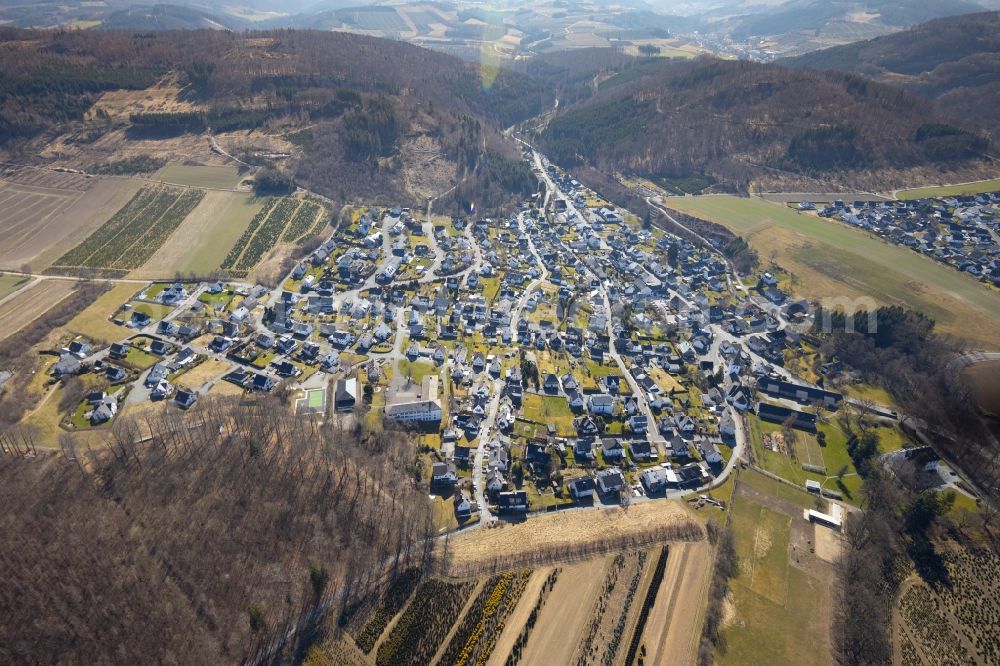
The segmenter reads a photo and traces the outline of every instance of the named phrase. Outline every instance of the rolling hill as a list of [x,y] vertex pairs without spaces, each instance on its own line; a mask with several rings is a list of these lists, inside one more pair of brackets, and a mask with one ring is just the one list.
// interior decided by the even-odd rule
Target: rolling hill
[[987,148],[986,140],[949,119],[931,102],[892,87],[848,74],[787,69],[776,65],[702,58],[694,61],[667,62],[635,77],[627,71],[603,82],[597,94],[560,112],[539,137],[552,158],[568,167],[587,163],[606,170],[679,178],[699,175],[718,182],[723,189],[740,190],[756,187],[885,187],[897,182],[919,181],[922,174],[956,171],[965,175],[983,168],[977,157]]
[[1000,96],[1000,12],[987,12],[935,20],[903,32],[874,39],[818,51],[782,61],[786,65],[799,68],[826,69],[862,74],[876,80],[894,83],[914,93],[935,101],[955,115],[972,121],[989,131],[993,138],[1000,137],[1000,109],[995,102]]
[[745,14],[733,16],[708,29],[717,30],[720,26],[735,40],[765,39],[768,47],[783,53],[799,53],[893,33],[932,19],[982,11],[985,7],[972,0],[789,0],[776,5],[744,7]]
[[111,12],[101,19],[99,27],[103,29],[146,31],[151,30],[239,29],[246,29],[252,26],[249,22],[227,14],[219,14],[189,6],[170,4],[140,5],[136,4]]

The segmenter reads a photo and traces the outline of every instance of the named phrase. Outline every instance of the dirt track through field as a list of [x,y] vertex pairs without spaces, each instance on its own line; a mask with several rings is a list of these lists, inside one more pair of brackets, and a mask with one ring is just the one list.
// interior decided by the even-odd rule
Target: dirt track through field
[[707,542],[671,544],[665,573],[643,633],[642,643],[647,649],[646,663],[654,664],[665,663],[681,665],[695,663],[697,654],[697,633],[700,628],[700,609],[704,601],[711,561],[711,551]]
[[46,312],[74,291],[75,286],[73,282],[61,280],[44,280],[34,285],[3,304],[0,308],[0,340],[6,339],[27,326],[38,317]]
[[564,567],[542,610],[530,635],[520,663],[525,664],[549,664],[556,665],[569,663],[590,620],[594,604],[604,581],[607,558],[597,558],[588,561]]
[[528,619],[537,602],[541,590],[552,569],[548,568],[540,568],[533,572],[521,596],[518,604],[508,619],[497,641],[486,666],[503,666],[524,625]]

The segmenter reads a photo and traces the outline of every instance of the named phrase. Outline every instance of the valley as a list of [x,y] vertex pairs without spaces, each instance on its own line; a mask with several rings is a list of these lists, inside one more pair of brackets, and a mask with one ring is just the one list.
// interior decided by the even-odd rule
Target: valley
[[[1,661],[359,664],[903,664],[993,661],[997,481],[995,371],[1000,345],[1000,189],[989,136],[930,97],[857,75],[706,56],[772,50],[748,16],[733,16],[704,36],[691,17],[660,15],[641,7],[399,4],[316,10],[314,30],[283,30],[300,9],[71,6],[37,11],[125,30],[0,28],[0,159],[0,525],[0,559],[10,568],[0,589]],[[833,2],[819,29],[783,4],[759,10],[788,48],[905,28],[893,13],[843,18],[844,3]]]

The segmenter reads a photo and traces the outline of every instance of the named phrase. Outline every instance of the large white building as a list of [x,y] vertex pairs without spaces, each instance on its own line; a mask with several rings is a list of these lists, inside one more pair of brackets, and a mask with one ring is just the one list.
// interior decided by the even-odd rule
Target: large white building
[[404,402],[388,405],[385,410],[386,416],[400,422],[414,421],[427,422],[433,422],[440,421],[442,417],[442,411],[441,404],[438,398],[438,377],[434,375],[428,375],[422,380],[421,387],[420,400],[409,402]]

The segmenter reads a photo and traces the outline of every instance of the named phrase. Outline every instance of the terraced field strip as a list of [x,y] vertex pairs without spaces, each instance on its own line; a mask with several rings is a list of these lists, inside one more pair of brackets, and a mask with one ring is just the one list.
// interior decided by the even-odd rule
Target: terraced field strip
[[75,283],[65,280],[44,280],[17,294],[11,299],[0,305],[0,340],[6,339],[27,326],[38,317],[45,313],[73,292]]
[[162,246],[169,236],[202,199],[204,193],[200,191],[148,187],[137,192],[129,202],[90,236],[55,262],[54,268],[98,268],[124,270],[137,268],[143,264]]
[[487,663],[490,666],[503,666],[506,662],[511,651],[525,627],[526,622],[539,603],[539,597],[553,570],[549,567],[534,570],[526,585],[519,602],[513,611],[499,636]]
[[711,551],[707,542],[671,545],[666,569],[642,635],[641,643],[646,649],[646,663],[654,664],[667,662],[679,664],[695,663],[695,649],[700,617],[699,607],[704,603],[704,591],[708,580],[711,563]]
[[258,264],[264,256],[277,243],[292,217],[301,205],[301,201],[289,198],[284,198],[278,200],[265,221],[261,224],[236,263],[234,269],[248,271]]
[[569,664],[580,640],[589,623],[593,607],[605,578],[608,558],[597,558],[564,567],[548,599],[542,608],[530,638],[521,656],[519,664]]

